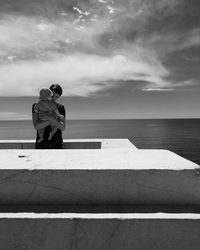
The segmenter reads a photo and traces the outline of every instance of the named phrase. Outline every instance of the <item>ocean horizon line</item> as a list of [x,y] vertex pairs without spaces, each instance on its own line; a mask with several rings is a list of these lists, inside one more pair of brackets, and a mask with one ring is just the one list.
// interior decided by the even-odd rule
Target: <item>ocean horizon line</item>
[[[67,119],[66,117],[66,120],[71,121],[82,121],[87,120],[85,121],[104,120],[199,120],[200,118],[200,117],[179,117],[175,118],[173,116],[172,118],[168,117],[163,117],[161,118],[85,118],[77,119],[79,118],[75,119]],[[32,121],[32,119],[0,119],[0,122],[4,122],[25,121]]]

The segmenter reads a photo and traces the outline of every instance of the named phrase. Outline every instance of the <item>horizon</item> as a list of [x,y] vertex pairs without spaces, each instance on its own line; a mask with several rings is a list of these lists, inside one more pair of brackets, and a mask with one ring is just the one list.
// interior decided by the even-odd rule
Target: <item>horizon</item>
[[[106,120],[104,121],[109,120],[199,120],[200,118],[200,117],[198,118],[176,118],[165,117],[161,118],[107,118],[97,119],[99,118],[93,119],[89,118],[81,119],[83,118],[79,119],[68,119],[65,121],[99,121]],[[19,120],[15,119],[11,120],[13,119],[7,120],[1,120],[0,118],[0,122],[10,122],[25,121],[32,122],[32,119],[17,119]]]

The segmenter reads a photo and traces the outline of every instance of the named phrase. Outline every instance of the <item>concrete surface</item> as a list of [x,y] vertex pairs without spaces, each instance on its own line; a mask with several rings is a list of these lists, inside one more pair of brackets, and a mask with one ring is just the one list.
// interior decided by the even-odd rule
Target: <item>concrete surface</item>
[[56,204],[79,205],[109,205],[152,204],[200,205],[200,178],[198,170],[199,166],[167,150],[160,150],[108,149],[106,150],[55,150],[53,154],[48,150],[0,150],[0,157],[1,161],[0,170],[0,204]]
[[87,216],[79,215],[68,215],[64,214],[58,215],[32,215],[27,216],[23,215],[16,215],[0,216],[0,246],[2,250],[29,250],[27,249],[36,250],[74,250],[78,249],[87,250],[130,250],[134,249],[139,250],[190,250],[199,250],[200,242],[199,232],[200,230],[200,221],[199,216],[195,216],[154,214],[152,215],[146,215],[144,214],[124,216],[122,214],[118,215],[91,215]]
[[173,170],[177,171],[184,170],[192,170],[199,167],[198,165],[168,150],[152,150],[114,149],[100,150],[96,149],[90,150],[53,150],[53,154],[51,150],[11,150],[0,150],[0,157],[1,161],[0,170],[10,170],[14,169],[19,170],[25,169],[30,170],[84,170],[130,170]]

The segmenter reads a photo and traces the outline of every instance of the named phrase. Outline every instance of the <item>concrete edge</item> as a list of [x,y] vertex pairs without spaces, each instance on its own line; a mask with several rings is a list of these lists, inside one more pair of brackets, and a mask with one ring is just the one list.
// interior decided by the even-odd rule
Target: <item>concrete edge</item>
[[150,220],[154,219],[165,220],[200,220],[200,214],[188,213],[178,213],[180,214],[174,213],[176,214],[170,213],[125,213],[127,214],[119,213],[86,213],[82,214],[78,213],[0,213],[0,219],[75,219],[73,218],[80,219],[115,219],[126,220],[130,219],[145,220],[143,219]]
[[[132,144],[128,138],[84,138],[86,139],[80,138],[82,139],[63,139],[63,142],[85,142],[102,141],[127,141],[131,143]],[[35,143],[35,139],[30,139],[24,140],[26,139],[18,140],[20,139],[16,140],[12,139],[8,140],[4,140],[2,139],[1,138],[0,143],[24,143],[22,142],[27,143]]]

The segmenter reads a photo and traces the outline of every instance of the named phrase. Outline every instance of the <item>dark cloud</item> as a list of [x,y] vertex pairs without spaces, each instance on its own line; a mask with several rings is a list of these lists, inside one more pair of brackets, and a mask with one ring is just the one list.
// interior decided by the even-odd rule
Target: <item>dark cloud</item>
[[[97,97],[108,96],[120,98],[123,96],[123,97],[132,96],[134,91],[140,91],[142,87],[143,88],[144,88],[150,83],[143,81],[138,81],[130,80],[124,81],[126,80],[121,80],[119,81],[108,81],[110,82],[106,84],[107,87],[106,89],[102,88],[97,92],[89,96],[92,97]],[[103,83],[104,84],[105,86],[105,83]]]
[[171,53],[170,54],[165,61],[165,67],[169,70],[170,74],[166,79],[169,82],[171,82],[171,87],[175,90],[189,91],[189,90],[193,91],[194,90],[200,90],[200,75],[199,68],[200,56],[199,58],[200,52],[200,47],[189,47],[189,48],[182,50],[175,51]]

